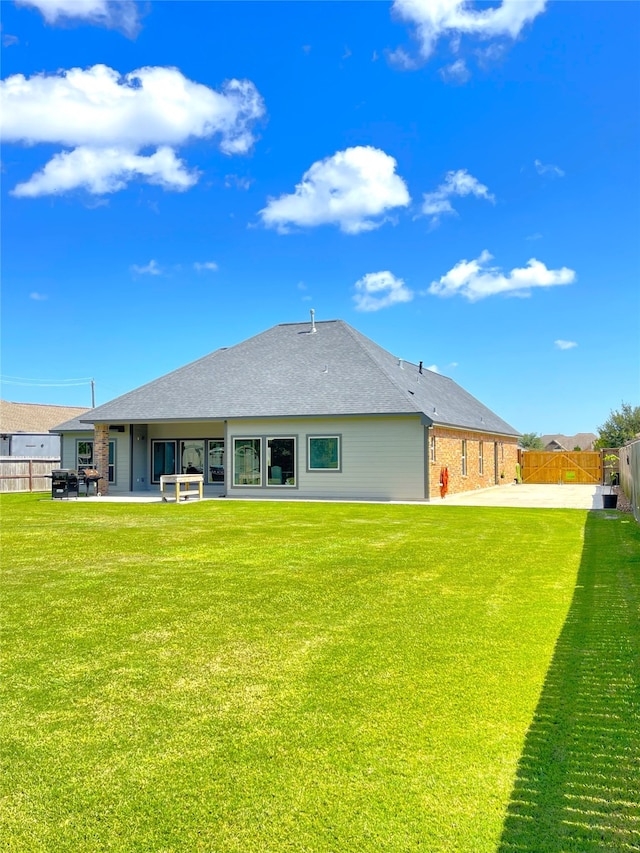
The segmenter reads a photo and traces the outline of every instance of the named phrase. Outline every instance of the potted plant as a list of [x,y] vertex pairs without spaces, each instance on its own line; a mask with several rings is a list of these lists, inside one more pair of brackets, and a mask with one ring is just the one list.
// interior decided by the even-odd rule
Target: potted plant
[[603,492],[603,509],[616,509],[617,505],[618,496],[614,491],[613,487],[619,483],[619,475],[617,471],[613,470],[619,461],[619,457],[614,454],[605,454],[603,459],[605,470],[605,488],[608,482],[609,488],[609,492]]

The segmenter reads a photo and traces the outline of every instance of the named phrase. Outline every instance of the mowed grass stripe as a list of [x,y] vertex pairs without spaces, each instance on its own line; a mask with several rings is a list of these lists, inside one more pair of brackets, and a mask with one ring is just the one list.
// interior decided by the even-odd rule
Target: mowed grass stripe
[[4,798],[4,836],[9,850],[78,850],[327,851],[494,851],[499,841],[520,754],[571,599],[580,561],[586,512],[339,504],[207,502],[186,506],[52,503],[32,495],[3,499]]

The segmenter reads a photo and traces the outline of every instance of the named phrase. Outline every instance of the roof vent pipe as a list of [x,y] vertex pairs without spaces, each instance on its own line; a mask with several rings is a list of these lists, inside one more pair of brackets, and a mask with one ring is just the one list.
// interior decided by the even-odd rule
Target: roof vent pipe
[[403,360],[404,359],[400,358],[398,360],[398,365],[400,369],[404,369],[403,364]]
[[421,374],[423,373],[423,361],[420,361],[419,364],[418,372]]
[[314,309],[310,309],[311,325],[311,334],[316,333],[317,330],[315,324],[315,313]]

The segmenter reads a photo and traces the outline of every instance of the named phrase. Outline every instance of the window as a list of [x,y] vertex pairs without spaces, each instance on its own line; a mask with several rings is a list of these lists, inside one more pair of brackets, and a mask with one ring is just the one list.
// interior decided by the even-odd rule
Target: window
[[116,467],[116,444],[115,440],[110,440],[108,450],[108,483],[115,483],[116,479],[115,477]]
[[462,476],[467,476],[467,440],[462,440],[461,445],[461,454],[462,472]]
[[162,474],[176,474],[176,441],[152,440],[152,483],[159,483]]
[[182,440],[180,443],[180,473],[185,474],[204,474],[205,444],[204,440]]
[[262,482],[261,461],[261,438],[234,438],[233,468],[233,485],[261,486]]
[[483,474],[484,464],[484,456],[483,441],[479,441],[479,449],[478,453],[479,453],[478,459],[479,473],[481,475]]
[[94,452],[94,444],[93,440],[78,440],[76,444],[76,469],[79,470],[82,468],[93,468]]
[[[76,470],[95,469],[94,452],[94,440],[78,440],[76,443]],[[109,440],[108,451],[108,471],[107,475],[109,483],[116,483],[116,440]]]
[[320,471],[324,470],[333,471],[337,471],[341,470],[341,437],[337,436],[308,436],[308,451],[307,458],[309,471]]
[[430,438],[430,458],[431,462],[436,462],[436,437],[432,435]]
[[208,483],[224,483],[224,458],[225,454],[224,447],[224,439],[214,439],[208,441]]
[[268,486],[295,486],[296,464],[296,446],[295,438],[268,437],[266,441],[268,474]]

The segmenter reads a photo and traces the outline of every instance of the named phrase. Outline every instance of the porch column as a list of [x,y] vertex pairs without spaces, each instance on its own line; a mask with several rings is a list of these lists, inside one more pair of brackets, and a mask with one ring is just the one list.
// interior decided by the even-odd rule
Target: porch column
[[102,495],[108,494],[108,477],[109,455],[109,428],[108,424],[100,424],[96,423],[94,426],[94,465],[102,477],[98,484],[98,488]]

